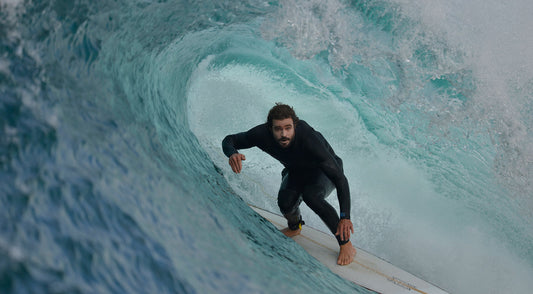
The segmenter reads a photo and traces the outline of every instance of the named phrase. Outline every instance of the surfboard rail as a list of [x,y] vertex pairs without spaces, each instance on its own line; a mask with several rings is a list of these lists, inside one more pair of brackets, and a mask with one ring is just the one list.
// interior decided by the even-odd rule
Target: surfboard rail
[[[305,225],[302,229],[301,234],[291,238],[312,256],[326,266],[333,272],[341,277],[367,289],[384,294],[418,293],[423,294],[447,294],[447,292],[440,288],[413,275],[366,251],[356,247],[357,253],[355,259],[350,265],[342,266],[336,264],[339,248],[336,240],[333,235],[321,231]],[[253,210],[273,224],[276,228],[281,229],[287,226],[285,218],[278,214],[270,212],[255,206],[249,205]]]

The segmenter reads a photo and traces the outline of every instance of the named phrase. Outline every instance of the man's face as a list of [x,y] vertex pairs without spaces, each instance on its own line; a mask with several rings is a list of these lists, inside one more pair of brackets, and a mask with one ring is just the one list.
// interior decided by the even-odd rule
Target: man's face
[[295,132],[294,128],[294,124],[292,118],[288,118],[281,120],[275,120],[277,119],[272,120],[272,130],[274,138],[280,145],[281,147],[285,148],[289,147],[294,138]]

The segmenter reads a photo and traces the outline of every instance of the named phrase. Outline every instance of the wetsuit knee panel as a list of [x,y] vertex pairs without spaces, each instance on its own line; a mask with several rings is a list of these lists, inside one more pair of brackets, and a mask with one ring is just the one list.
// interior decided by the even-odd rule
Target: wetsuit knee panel
[[294,191],[290,190],[280,190],[278,194],[278,205],[280,209],[280,210],[283,214],[287,214],[292,212],[296,210],[301,202],[300,196]]
[[325,199],[327,195],[325,189],[319,188],[317,188],[313,190],[308,190],[302,194],[302,198],[303,200],[310,208],[323,206],[326,202],[327,203]]

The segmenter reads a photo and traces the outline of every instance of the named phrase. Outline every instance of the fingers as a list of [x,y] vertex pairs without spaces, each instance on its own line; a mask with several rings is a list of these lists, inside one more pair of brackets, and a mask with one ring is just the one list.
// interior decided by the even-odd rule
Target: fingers
[[229,159],[229,163],[234,173],[240,173],[242,169],[242,160],[246,160],[245,156],[243,154],[235,153]]
[[349,229],[345,228],[347,229],[343,229],[341,235],[341,240],[345,241],[350,239],[350,234]]
[[337,230],[336,235],[339,235],[342,241],[345,241],[350,239],[350,232],[353,233],[354,233],[353,225],[350,220],[346,219],[342,219],[339,223]]
[[353,232],[353,227],[351,223],[351,221],[346,227],[344,232],[345,236],[345,240],[349,240],[351,235],[354,231]]
[[233,172],[237,173],[241,173],[240,172],[242,168],[242,164],[240,158],[237,156],[233,156],[229,158],[229,163],[233,171]]

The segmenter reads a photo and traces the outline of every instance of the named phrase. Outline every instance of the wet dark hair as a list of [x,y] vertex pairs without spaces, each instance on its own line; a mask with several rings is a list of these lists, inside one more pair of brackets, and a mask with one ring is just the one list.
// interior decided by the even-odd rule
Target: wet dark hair
[[289,118],[293,118],[292,119],[295,126],[299,119],[295,113],[294,109],[290,106],[279,102],[269,111],[267,119],[267,125],[269,129],[271,129],[273,124],[272,122],[274,119],[277,120],[281,120]]

